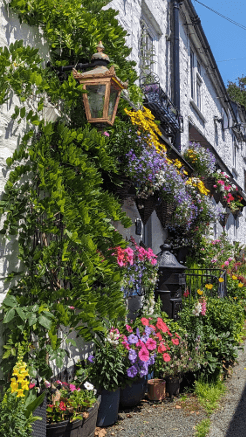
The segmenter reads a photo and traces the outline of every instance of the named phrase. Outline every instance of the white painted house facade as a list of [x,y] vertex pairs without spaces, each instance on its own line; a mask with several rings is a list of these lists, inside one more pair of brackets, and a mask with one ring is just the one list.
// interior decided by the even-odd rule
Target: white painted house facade
[[[191,140],[197,142],[209,149],[214,153],[219,168],[227,173],[242,190],[244,197],[246,164],[246,120],[243,111],[230,101],[228,95],[200,21],[190,0],[179,1],[173,0],[164,0],[160,2],[155,0],[133,0],[126,2],[122,0],[113,0],[108,6],[119,11],[118,19],[122,25],[128,32],[127,43],[132,48],[131,59],[137,62],[137,67],[140,78],[140,84],[143,73],[141,64],[146,52],[152,53],[149,61],[149,70],[158,76],[161,87],[176,107],[178,101],[178,108],[183,119],[183,131],[176,140],[177,145],[183,152]],[[245,221],[246,213],[244,208],[242,214],[235,219],[231,213],[225,228],[231,241],[237,241],[246,244],[246,225]],[[151,246],[156,250],[160,240],[160,235],[162,231],[153,214],[152,225],[148,223]],[[218,222],[214,227],[214,236],[216,237],[224,230]],[[180,93],[177,100],[177,85]],[[179,65],[177,71],[177,57]],[[143,25],[145,30],[143,35]]]

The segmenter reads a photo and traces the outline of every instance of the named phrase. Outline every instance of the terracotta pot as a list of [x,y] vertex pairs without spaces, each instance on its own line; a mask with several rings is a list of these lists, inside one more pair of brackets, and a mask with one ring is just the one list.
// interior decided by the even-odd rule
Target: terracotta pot
[[161,379],[152,379],[148,381],[148,396],[149,400],[155,401],[159,401],[163,400],[166,394],[166,381],[165,381]]

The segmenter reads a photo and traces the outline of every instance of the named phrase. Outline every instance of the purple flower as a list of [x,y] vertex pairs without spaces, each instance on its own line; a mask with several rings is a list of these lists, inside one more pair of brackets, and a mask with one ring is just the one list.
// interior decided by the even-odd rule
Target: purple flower
[[137,367],[134,365],[130,367],[127,370],[127,376],[131,378],[133,378],[137,375],[138,371]]
[[136,328],[136,334],[139,339],[141,337],[140,333],[139,328]]
[[149,337],[153,329],[154,328],[148,327],[150,326],[145,326],[145,332],[147,337]]
[[89,355],[88,357],[88,361],[91,363],[93,363],[95,359],[96,358],[92,355]]
[[131,333],[128,337],[128,340],[129,344],[136,344],[138,341],[138,337],[136,335],[132,334]]
[[131,349],[130,348],[128,357],[130,361],[135,362],[137,358],[137,354],[135,350]]

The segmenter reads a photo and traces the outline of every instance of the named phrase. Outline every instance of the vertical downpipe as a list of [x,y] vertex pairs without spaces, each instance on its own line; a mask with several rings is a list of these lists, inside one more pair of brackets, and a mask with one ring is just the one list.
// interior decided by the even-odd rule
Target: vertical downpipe
[[[180,111],[180,63],[179,58],[180,60],[179,51],[179,9],[181,2],[180,0],[172,0],[173,6],[173,94],[173,102],[176,108]],[[181,151],[181,136],[180,132],[177,132],[175,138],[174,147],[179,151]]]

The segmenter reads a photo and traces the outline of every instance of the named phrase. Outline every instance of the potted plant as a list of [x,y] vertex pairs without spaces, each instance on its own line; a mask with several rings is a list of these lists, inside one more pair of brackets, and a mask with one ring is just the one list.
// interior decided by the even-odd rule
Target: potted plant
[[105,332],[105,334],[99,333],[95,340],[95,352],[88,357],[88,364],[87,369],[89,377],[97,389],[101,396],[101,402],[98,414],[97,425],[101,427],[112,425],[117,421],[120,397],[120,390],[121,382],[124,376],[124,359],[126,355],[126,350],[120,341],[120,334],[117,328],[112,327]]
[[100,402],[100,398],[95,398],[96,392],[93,385],[87,382],[81,387],[76,385],[76,383],[69,383],[58,380],[52,383],[45,381],[45,385],[49,390],[47,412],[47,437],[65,437],[88,437],[95,434],[94,433],[96,425],[97,415]]
[[154,329],[149,326],[149,322],[147,318],[143,317],[140,319],[136,319],[133,325],[125,324],[122,329],[123,335],[121,338],[122,344],[127,352],[125,359],[125,377],[124,384],[121,389],[120,400],[121,407],[132,407],[138,404],[144,396],[147,386],[147,375],[152,371],[155,361],[157,343],[155,339],[155,334]]

